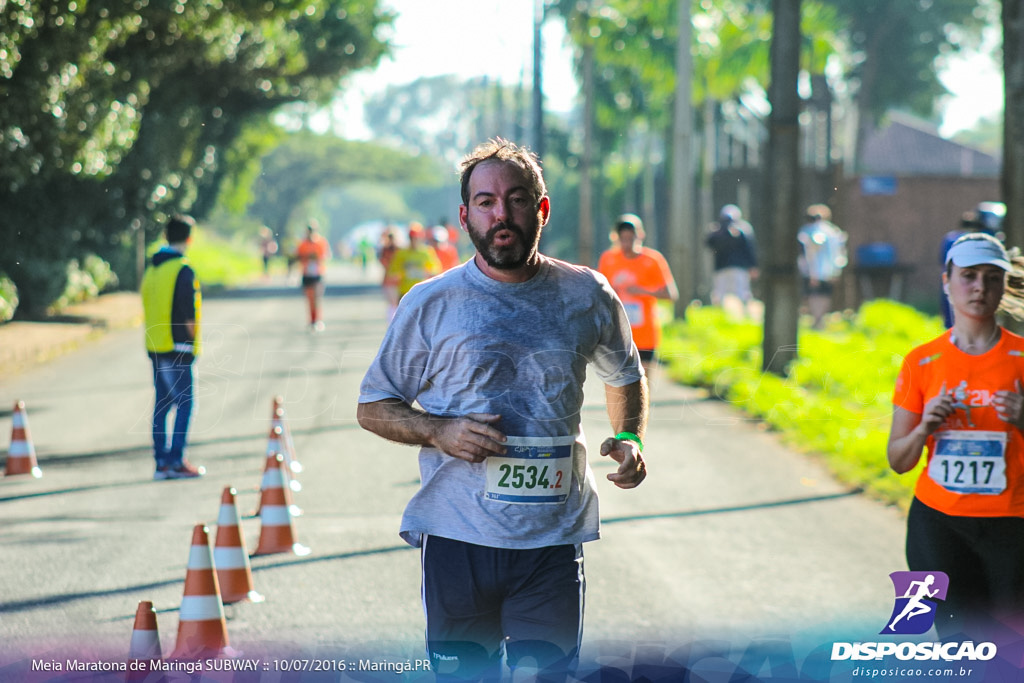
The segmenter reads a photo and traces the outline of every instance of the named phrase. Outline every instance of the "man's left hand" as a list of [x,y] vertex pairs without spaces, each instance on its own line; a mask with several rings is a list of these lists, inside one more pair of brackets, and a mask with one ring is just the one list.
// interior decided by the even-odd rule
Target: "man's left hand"
[[617,472],[607,475],[607,479],[620,488],[626,489],[635,488],[645,479],[647,472],[645,463],[636,443],[629,440],[620,440],[610,437],[601,444],[600,450],[601,456],[609,456],[619,464]]

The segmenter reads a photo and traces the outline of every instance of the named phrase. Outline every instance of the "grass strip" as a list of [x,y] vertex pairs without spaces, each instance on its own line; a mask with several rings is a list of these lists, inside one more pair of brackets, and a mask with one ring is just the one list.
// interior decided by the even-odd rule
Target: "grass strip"
[[761,371],[763,330],[758,322],[733,317],[720,308],[691,306],[684,321],[676,321],[666,326],[661,355],[674,381],[707,389],[712,397],[729,402],[779,433],[786,445],[822,458],[839,481],[858,487],[876,499],[907,509],[918,470],[899,476],[887,467],[886,446],[892,411],[891,398],[895,379],[905,354],[914,347],[943,333],[942,321],[897,302],[880,299],[865,303],[856,313],[831,316],[824,330],[814,330],[804,321],[800,322],[798,355],[785,378]]

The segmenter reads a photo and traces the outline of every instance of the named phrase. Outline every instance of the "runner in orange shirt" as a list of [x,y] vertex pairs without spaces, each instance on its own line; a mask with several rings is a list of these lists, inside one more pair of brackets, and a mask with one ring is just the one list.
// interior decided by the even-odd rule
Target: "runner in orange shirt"
[[641,246],[645,235],[641,219],[636,215],[627,213],[618,218],[615,229],[618,239],[618,245],[604,252],[600,259],[598,269],[607,278],[622,301],[630,320],[634,342],[638,348],[645,371],[649,374],[661,339],[661,326],[658,317],[657,300],[674,300],[678,299],[678,289],[666,260],[661,253],[653,249]]
[[894,410],[887,452],[889,465],[898,473],[913,471],[926,449],[928,459],[918,478],[907,520],[906,557],[911,571],[942,571],[950,577],[947,596],[936,616],[935,628],[943,640],[964,633],[976,638],[992,637],[993,618],[1024,622],[1024,397],[1024,339],[997,325],[996,314],[1001,309],[1017,316],[1024,311],[1020,288],[1024,260],[1009,257],[998,240],[981,232],[959,238],[948,251],[943,284],[955,315],[953,329],[911,351],[904,360],[894,391]]
[[300,263],[302,275],[302,287],[308,302],[310,326],[311,331],[318,332],[324,330],[324,324],[321,318],[320,305],[324,290],[323,278],[326,266],[326,261],[330,254],[330,248],[326,240],[318,231],[318,223],[312,219],[308,225],[305,239],[299,243],[295,255],[296,260]]
[[447,228],[442,225],[438,225],[428,230],[427,235],[428,237],[427,242],[435,251],[441,263],[442,271],[446,271],[460,264],[461,260],[458,250],[449,240],[449,234]]

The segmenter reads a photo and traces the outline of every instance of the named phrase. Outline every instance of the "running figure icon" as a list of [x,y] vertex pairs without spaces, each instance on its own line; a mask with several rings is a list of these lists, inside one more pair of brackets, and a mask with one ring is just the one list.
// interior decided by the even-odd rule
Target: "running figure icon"
[[934,608],[932,604],[924,603],[924,597],[935,597],[940,589],[928,590],[935,582],[935,574],[928,574],[924,580],[911,582],[905,594],[901,597],[909,599],[900,614],[889,624],[888,629],[895,632],[896,623],[903,619],[909,620],[914,617],[931,612]]

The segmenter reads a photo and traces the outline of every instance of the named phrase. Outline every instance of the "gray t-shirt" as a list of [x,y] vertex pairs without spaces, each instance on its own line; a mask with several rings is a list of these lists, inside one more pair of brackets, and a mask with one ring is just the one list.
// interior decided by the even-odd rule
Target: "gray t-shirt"
[[377,355],[361,384],[359,403],[397,398],[411,405],[416,402],[430,414],[455,417],[473,413],[501,414],[497,428],[510,437],[534,437],[508,452],[506,458],[489,458],[485,463],[469,463],[424,446],[419,452],[421,487],[405,509],[399,535],[417,547],[425,533],[485,546],[520,549],[586,542],[600,537],[597,495],[579,422],[587,364],[592,364],[600,380],[615,387],[638,382],[643,374],[624,308],[604,277],[591,269],[544,257],[539,272],[526,283],[500,283],[483,274],[473,260],[414,287],[402,300]]

